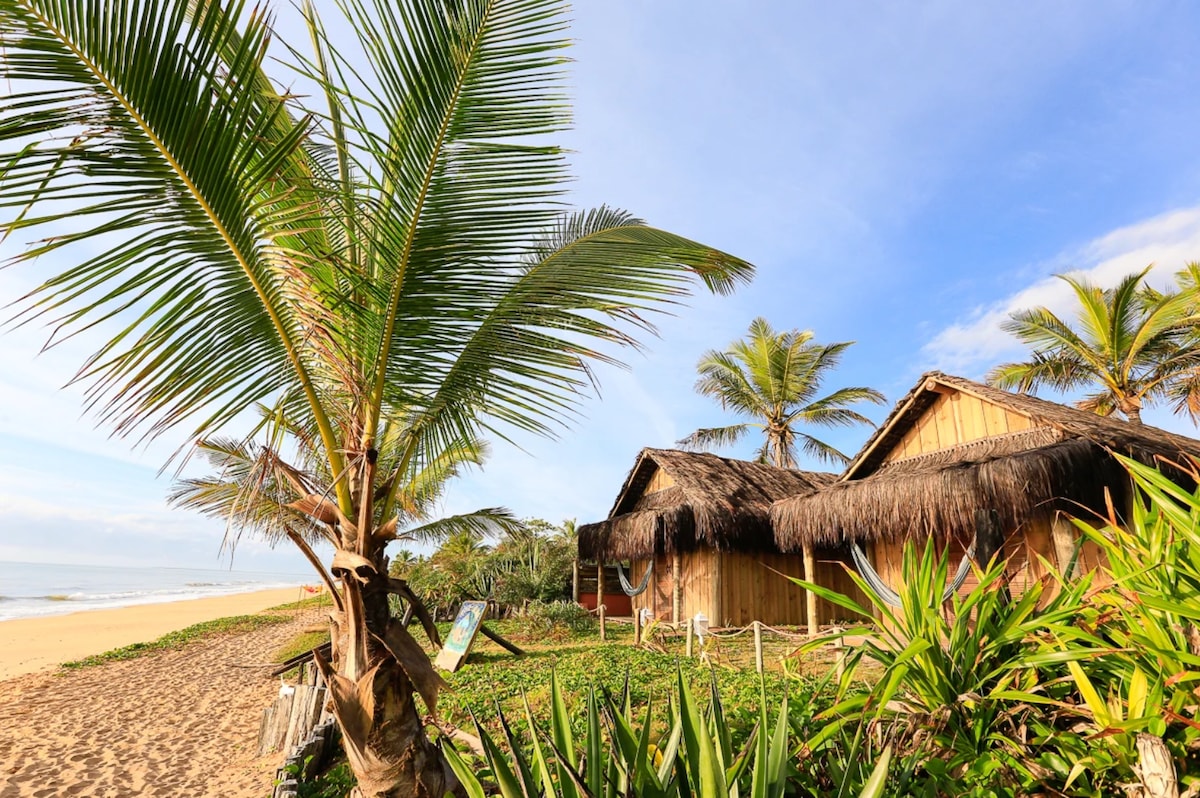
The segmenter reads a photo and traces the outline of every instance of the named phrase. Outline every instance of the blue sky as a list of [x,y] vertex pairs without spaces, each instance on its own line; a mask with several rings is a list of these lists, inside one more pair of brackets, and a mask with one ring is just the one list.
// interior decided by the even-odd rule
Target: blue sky
[[[601,396],[583,406],[584,417],[555,440],[520,438],[521,449],[497,443],[489,466],[451,487],[446,512],[503,504],[524,517],[601,519],[641,446],[668,446],[694,429],[727,421],[717,407],[693,393],[696,360],[706,349],[726,347],[759,314],[778,328],[812,328],[821,341],[856,340],[829,386],[871,385],[895,401],[925,369],[941,368],[973,379],[1021,351],[996,327],[1009,310],[1040,304],[1066,309],[1066,295],[1052,274],[1079,269],[1106,283],[1155,261],[1160,279],[1200,254],[1200,104],[1198,96],[1200,6],[1163,3],[908,3],[847,4],[581,1],[573,13],[575,126],[564,142],[575,151],[575,204],[611,204],[757,263],[758,279],[731,298],[698,297],[673,317],[664,317],[645,354],[628,353],[629,370],[601,369]],[[207,566],[220,564],[221,524],[165,509],[169,475],[154,477],[179,440],[162,440],[137,453],[80,418],[80,393],[59,390],[89,350],[86,339],[35,358],[46,332],[21,328],[0,338],[0,558]],[[237,568],[305,568],[299,557],[244,541],[235,555]],[[32,270],[0,272],[0,299],[14,299],[49,262]],[[829,441],[852,453],[870,430],[830,432]],[[1195,435],[1190,423],[1158,413],[1149,420]],[[749,456],[753,442],[729,453]]]

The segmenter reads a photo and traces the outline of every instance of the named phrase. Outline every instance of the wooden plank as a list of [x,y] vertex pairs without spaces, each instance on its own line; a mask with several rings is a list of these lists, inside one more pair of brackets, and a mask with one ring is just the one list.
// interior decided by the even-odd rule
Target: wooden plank
[[677,550],[672,558],[672,605],[671,619],[672,623],[677,624],[681,621],[682,592],[682,554]]
[[712,576],[713,584],[713,610],[710,620],[714,626],[718,626],[722,624],[723,604],[722,584],[723,576],[723,553],[714,551]]
[[1021,414],[1006,410],[1005,412],[1008,428],[1010,432],[1015,432],[1030,429],[1033,425],[1031,420],[1027,417]]
[[661,468],[656,468],[649,481],[642,495],[656,492],[674,486],[675,480],[665,471]]
[[932,412],[932,416],[938,432],[939,448],[947,448],[962,442],[954,422],[951,396],[943,395],[937,399]]
[[949,397],[949,405],[953,421],[956,439],[960,444],[969,439],[966,437],[962,406],[965,397],[960,393],[957,392]]
[[984,414],[987,431],[988,436],[1004,434],[1009,431],[1008,424],[1008,414],[1003,408],[991,403],[984,403]]
[[981,439],[987,436],[986,422],[984,418],[983,403],[979,398],[965,394],[959,392],[958,397],[960,411],[962,419],[964,440],[968,441]]
[[519,657],[525,656],[525,651],[485,625],[481,625],[479,631],[494,642]]
[[936,451],[941,448],[936,423],[927,412],[917,423],[919,433],[920,445],[920,449],[918,453],[924,453]]

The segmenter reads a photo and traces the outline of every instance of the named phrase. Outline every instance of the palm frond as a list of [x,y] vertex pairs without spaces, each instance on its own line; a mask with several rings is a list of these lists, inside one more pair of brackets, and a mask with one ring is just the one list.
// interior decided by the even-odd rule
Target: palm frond
[[19,148],[0,155],[7,167],[0,181],[0,208],[20,210],[1,230],[33,230],[71,219],[73,231],[33,245],[11,260],[28,262],[51,252],[98,247],[99,252],[40,286],[25,302],[19,321],[48,320],[57,327],[53,341],[105,321],[117,321],[118,330],[81,370],[93,409],[122,434],[138,429],[153,436],[189,418],[199,418],[198,431],[214,429],[248,404],[308,375],[299,346],[311,326],[330,323],[311,306],[298,315],[292,267],[315,242],[306,214],[314,199],[299,176],[311,174],[303,145],[308,125],[291,121],[281,99],[242,88],[261,85],[270,19],[239,4],[205,4],[189,15],[187,4],[137,0],[120,6],[19,0],[0,6],[0,79],[19,88],[0,99],[0,144]]
[[[503,274],[492,268],[480,271],[470,285],[471,303],[481,303],[476,313],[459,313],[440,305],[435,321],[425,300],[425,332],[394,352],[386,395],[390,404],[417,408],[412,427],[433,439],[421,445],[437,451],[449,440],[475,436],[477,423],[502,436],[510,428],[548,435],[592,385],[589,362],[620,362],[604,346],[636,346],[635,331],[653,329],[644,314],[687,294],[691,279],[698,275],[711,286],[723,289],[750,277],[750,264],[678,236],[651,228],[620,211],[604,208],[568,216],[538,244],[530,260],[517,271]],[[480,422],[477,408],[487,410]]]
[[698,429],[690,435],[677,441],[677,445],[686,450],[693,451],[708,451],[734,445],[741,440],[750,429],[760,425],[745,423],[716,428],[706,428]]
[[443,517],[418,526],[410,527],[401,531],[398,535],[398,539],[427,543],[437,543],[456,536],[478,540],[490,537],[500,537],[506,534],[519,531],[522,527],[521,522],[506,508],[486,508],[467,513]]
[[845,465],[850,462],[850,458],[845,454],[831,445],[824,442],[810,435],[801,433],[796,436],[800,442],[800,448],[806,454],[821,462]]

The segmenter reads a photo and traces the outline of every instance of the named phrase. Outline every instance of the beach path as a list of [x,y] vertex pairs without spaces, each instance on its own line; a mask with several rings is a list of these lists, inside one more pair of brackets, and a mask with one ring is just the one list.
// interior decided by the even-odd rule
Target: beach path
[[257,735],[262,711],[278,693],[279,681],[268,676],[269,668],[247,667],[267,662],[275,651],[301,630],[321,621],[321,612],[309,609],[287,622],[195,642],[183,648],[61,673],[43,671],[0,682],[0,798],[67,796],[221,796],[225,798],[261,798],[269,794],[281,755],[257,757]]

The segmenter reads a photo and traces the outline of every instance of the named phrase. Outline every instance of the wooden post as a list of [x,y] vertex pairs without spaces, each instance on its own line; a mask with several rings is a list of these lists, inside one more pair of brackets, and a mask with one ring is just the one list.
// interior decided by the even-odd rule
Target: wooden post
[[1077,568],[1078,563],[1073,563],[1076,567],[1072,569],[1072,561],[1076,556],[1076,532],[1074,526],[1065,516],[1057,515],[1052,519],[1051,536],[1058,568],[1065,579],[1070,579]]
[[578,557],[573,560],[572,575],[572,601],[578,604],[579,600],[580,567]]
[[693,654],[693,636],[694,632],[693,625],[693,620],[689,618],[686,622],[686,629],[685,633],[686,637],[686,646],[685,650],[687,658],[692,658]]
[[[596,594],[597,608],[601,608],[604,603],[604,575],[605,577],[604,565],[602,561],[598,561],[597,568],[597,583]],[[603,622],[601,628],[603,633]]]
[[636,646],[641,644],[642,628],[642,612],[636,608],[633,613],[634,617],[634,623],[633,644]]
[[[806,590],[805,598],[808,635],[815,637],[819,632],[819,623],[817,611],[816,595],[810,590]],[[816,569],[814,548],[810,540],[803,543],[803,561],[804,579],[811,583],[816,583],[815,573]]]
[[600,633],[600,639],[602,642],[606,641],[605,607],[602,603],[598,605],[598,610]]
[[[835,663],[835,668],[836,676],[839,686],[845,674],[846,660],[847,653],[844,638],[840,637],[835,638],[834,646],[836,654]],[[841,632],[840,628],[834,631]]]
[[753,628],[755,651],[755,663],[757,673],[762,674],[764,670],[762,638],[762,623],[756,620],[752,622]]
[[681,615],[682,594],[681,571],[681,554],[677,549],[673,556],[672,565],[673,591],[672,604],[672,623],[677,625],[680,621]]

